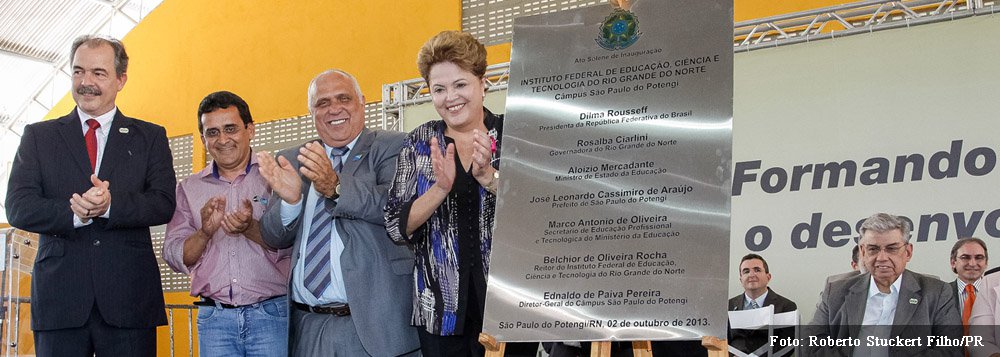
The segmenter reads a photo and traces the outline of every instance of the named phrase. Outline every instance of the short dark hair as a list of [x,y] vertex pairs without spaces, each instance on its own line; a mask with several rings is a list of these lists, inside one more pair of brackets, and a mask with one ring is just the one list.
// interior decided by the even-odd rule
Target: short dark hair
[[218,109],[224,109],[234,105],[238,110],[240,116],[245,127],[254,122],[253,121],[248,105],[240,96],[228,91],[218,91],[207,95],[199,104],[197,116],[199,131],[200,133],[204,131],[203,124],[201,118],[203,114],[212,112]]
[[852,249],[852,262],[856,264],[859,262],[859,250],[860,252],[859,246],[861,245],[856,244]]
[[[988,250],[984,241],[978,238],[972,237],[967,237],[963,238],[960,238],[956,241],[951,250],[950,255],[950,261],[955,261],[957,258],[957,251],[963,246],[969,244],[979,244],[983,249],[985,258],[986,258],[988,262]],[[953,272],[957,274],[957,270],[953,268]]]
[[127,72],[129,58],[126,52],[125,47],[121,41],[114,38],[95,35],[83,35],[76,38],[73,43],[71,49],[71,54],[70,58],[71,62],[75,60],[75,54],[81,45],[86,45],[91,48],[97,47],[103,44],[109,45],[114,50],[114,64],[117,77],[120,77]]
[[[769,268],[768,264],[764,258],[757,254],[751,253],[742,257],[741,262],[740,260],[740,265],[741,267],[742,263],[748,260],[754,260],[752,259],[760,260],[763,264],[765,273],[769,273]],[[738,265],[738,274],[740,271],[740,269]]]

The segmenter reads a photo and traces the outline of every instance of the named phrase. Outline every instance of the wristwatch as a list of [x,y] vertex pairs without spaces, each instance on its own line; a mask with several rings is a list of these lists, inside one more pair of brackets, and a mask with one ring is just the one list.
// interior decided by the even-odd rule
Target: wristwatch
[[499,179],[499,171],[495,170],[493,174],[492,180],[486,185],[485,189],[490,192],[494,194],[498,193],[497,192],[497,187]]
[[340,185],[339,183],[335,186],[334,191],[329,197],[326,197],[330,199],[335,199],[339,198],[340,194]]

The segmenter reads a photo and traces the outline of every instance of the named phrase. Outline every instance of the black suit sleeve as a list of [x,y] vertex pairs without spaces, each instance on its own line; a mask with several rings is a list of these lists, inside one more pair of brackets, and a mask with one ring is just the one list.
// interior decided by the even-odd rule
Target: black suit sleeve
[[115,183],[111,180],[109,188],[112,197],[110,216],[106,228],[110,229],[119,228],[140,228],[166,224],[172,217],[176,202],[175,197],[176,178],[173,168],[172,158],[164,129],[158,126],[152,126],[148,148],[149,156],[149,162],[144,177],[144,184],[141,192],[133,192],[115,191]]
[[8,220],[11,225],[20,229],[41,234],[53,235],[70,234],[74,231],[72,213],[69,202],[70,196],[64,199],[46,198],[42,183],[41,166],[34,125],[30,125],[25,127],[10,173],[7,196],[5,201]]

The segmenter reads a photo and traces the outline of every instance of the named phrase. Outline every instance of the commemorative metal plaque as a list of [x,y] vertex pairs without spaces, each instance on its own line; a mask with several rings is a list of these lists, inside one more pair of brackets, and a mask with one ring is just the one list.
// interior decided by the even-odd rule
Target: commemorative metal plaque
[[628,11],[604,5],[515,19],[499,193],[490,268],[484,331],[502,341],[624,340],[689,340],[707,336],[725,337],[730,213],[730,167],[732,140],[732,1],[640,0]]

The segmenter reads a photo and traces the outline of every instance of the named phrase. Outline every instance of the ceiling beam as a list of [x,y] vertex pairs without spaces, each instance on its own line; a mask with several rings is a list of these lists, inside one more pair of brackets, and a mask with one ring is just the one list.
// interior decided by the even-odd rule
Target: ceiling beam
[[[10,55],[16,57],[33,61],[49,65],[54,65],[55,61],[47,58],[43,58],[30,55],[10,50],[6,48],[0,47],[0,53]],[[51,58],[55,59],[58,57],[53,54]],[[1,40],[0,44],[2,44]]]

